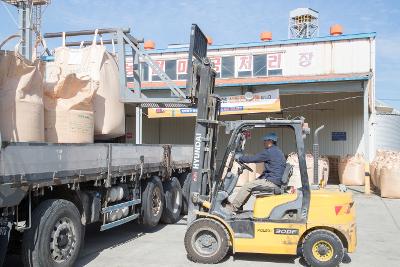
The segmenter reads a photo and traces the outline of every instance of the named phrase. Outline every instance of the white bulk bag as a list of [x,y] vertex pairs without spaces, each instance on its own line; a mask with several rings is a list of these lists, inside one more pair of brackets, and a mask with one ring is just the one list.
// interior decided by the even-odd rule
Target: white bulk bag
[[1,48],[5,43],[14,38],[19,37],[17,34],[9,37],[4,41],[0,45],[0,130],[3,141],[22,142],[32,142],[36,141],[40,142],[44,142],[44,132],[43,91],[43,75],[44,67],[40,60],[36,60],[32,62],[26,59],[18,52],[19,48],[19,44],[15,47],[15,51],[9,51],[1,50]]
[[[61,78],[71,73],[75,73],[80,76],[87,75],[92,79],[99,82],[99,87],[94,98],[94,125],[95,123],[94,133],[96,139],[108,139],[124,135],[125,133],[125,117],[124,104],[119,99],[119,92],[120,88],[118,64],[115,56],[108,52],[103,44],[97,46],[97,29],[91,46],[77,49],[68,48],[64,45],[55,50],[55,62],[61,69]],[[63,43],[65,45],[65,36]]]
[[400,162],[398,161],[396,162],[392,162],[388,163],[383,167],[382,168],[380,172],[380,185],[381,197],[390,198],[400,198]]
[[50,86],[46,87],[44,100],[45,106],[45,136],[47,142],[56,143],[93,143],[94,123],[93,102],[93,98],[98,87],[98,82],[91,80],[88,76],[78,77],[74,74],[70,74],[58,81],[54,87]]
[[340,183],[351,186],[361,185],[365,185],[365,161],[362,155],[358,155],[352,156],[347,156],[341,158],[338,165],[339,177]]

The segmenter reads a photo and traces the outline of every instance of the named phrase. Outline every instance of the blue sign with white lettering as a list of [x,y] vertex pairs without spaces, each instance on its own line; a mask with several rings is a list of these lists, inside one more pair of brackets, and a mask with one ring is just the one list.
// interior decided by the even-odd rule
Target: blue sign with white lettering
[[345,141],[347,140],[346,133],[347,132],[332,132],[332,141]]

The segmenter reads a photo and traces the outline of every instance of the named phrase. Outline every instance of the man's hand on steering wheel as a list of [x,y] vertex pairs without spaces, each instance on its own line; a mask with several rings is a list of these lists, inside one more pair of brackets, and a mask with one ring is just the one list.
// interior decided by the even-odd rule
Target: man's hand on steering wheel
[[251,172],[253,172],[253,169],[251,168],[246,164],[241,161],[240,162],[240,158],[242,155],[240,154],[236,154],[235,156],[235,160],[242,168],[246,169]]

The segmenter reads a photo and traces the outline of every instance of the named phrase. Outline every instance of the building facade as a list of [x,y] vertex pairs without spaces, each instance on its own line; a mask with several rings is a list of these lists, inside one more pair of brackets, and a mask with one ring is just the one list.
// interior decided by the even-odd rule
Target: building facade
[[[281,112],[246,114],[221,116],[221,120],[256,119],[263,119],[267,117],[294,118],[300,116],[304,117],[313,131],[321,125],[326,125],[320,134],[319,142],[322,155],[339,156],[360,153],[370,160],[374,155],[375,149],[371,116],[374,112],[375,98],[375,33],[364,33],[286,40],[209,46],[208,55],[212,61],[217,74],[216,85],[216,93],[222,96],[243,95],[247,92],[258,93],[279,89]],[[143,143],[168,143],[191,144],[193,140],[195,117],[179,118],[147,118],[145,109],[142,116],[142,127],[141,131]],[[187,72],[187,46],[172,46],[165,49],[158,49],[149,51],[152,57],[176,84],[184,89]],[[143,63],[141,67],[142,89],[150,96],[168,96],[169,92],[164,83]],[[131,108],[127,108],[127,142],[135,142],[135,135],[141,129],[135,129],[138,114]],[[296,150],[290,132],[278,129],[279,143],[286,155]],[[248,146],[248,153],[256,153],[260,148],[260,138],[266,133],[254,131]],[[224,146],[229,138],[221,130],[220,137],[220,146]],[[311,135],[306,142],[306,149],[311,152],[313,140]]]

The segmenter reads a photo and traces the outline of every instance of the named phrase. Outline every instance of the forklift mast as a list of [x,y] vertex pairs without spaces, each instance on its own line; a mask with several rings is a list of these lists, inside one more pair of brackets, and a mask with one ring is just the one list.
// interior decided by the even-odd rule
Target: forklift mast
[[214,90],[216,73],[213,69],[210,61],[207,57],[207,38],[196,24],[193,24],[191,29],[190,46],[189,50],[188,67],[189,74],[187,84],[187,89],[189,94],[194,97],[195,105],[197,108],[197,116],[194,137],[193,157],[192,166],[190,191],[188,213],[188,225],[196,218],[194,212],[200,209],[200,204],[192,202],[193,196],[205,195],[210,190],[209,186],[213,180],[216,169],[216,157],[217,149],[216,149],[218,134],[218,120],[220,109],[220,98],[214,94]]

